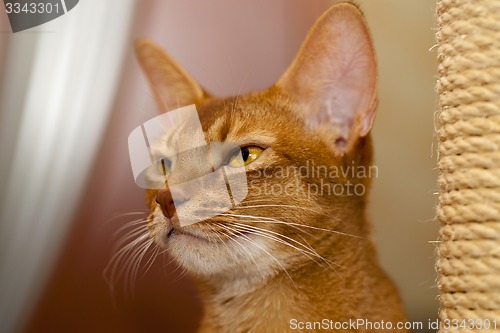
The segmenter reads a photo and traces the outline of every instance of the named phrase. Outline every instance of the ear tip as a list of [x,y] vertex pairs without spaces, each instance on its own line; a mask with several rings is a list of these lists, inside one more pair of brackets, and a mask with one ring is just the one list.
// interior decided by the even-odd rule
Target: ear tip
[[134,46],[137,48],[139,48],[153,42],[148,39],[144,38],[139,38],[134,41]]
[[346,2],[337,3],[333,5],[325,12],[325,16],[330,17],[330,16],[345,15],[351,15],[355,17],[364,21],[365,20],[363,11],[361,10],[360,5],[353,1],[344,1]]
[[137,54],[141,54],[150,51],[159,49],[159,47],[156,43],[151,40],[144,38],[140,38],[135,40],[134,44],[134,48]]
[[340,6],[344,6],[345,8],[349,8],[363,14],[362,9],[361,11],[361,6],[357,1],[353,0],[349,0],[337,4]]
[[339,10],[342,9],[356,12],[362,14],[364,14],[363,13],[359,4],[354,1],[344,1],[332,5],[329,10],[333,8],[335,8]]

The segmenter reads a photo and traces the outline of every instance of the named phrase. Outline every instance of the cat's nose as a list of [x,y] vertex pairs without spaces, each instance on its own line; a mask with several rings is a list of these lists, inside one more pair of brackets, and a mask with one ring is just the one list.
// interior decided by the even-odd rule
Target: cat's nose
[[[159,190],[156,196],[156,201],[159,205],[164,215],[170,219],[174,217],[176,210],[172,193],[170,189],[164,190]],[[175,201],[177,204],[181,204],[189,199],[185,194],[181,193],[175,193]]]
[[172,196],[171,192],[168,188],[167,190],[159,190],[156,197],[156,201],[159,205],[162,211],[165,216],[171,219],[175,214],[176,212],[175,205]]

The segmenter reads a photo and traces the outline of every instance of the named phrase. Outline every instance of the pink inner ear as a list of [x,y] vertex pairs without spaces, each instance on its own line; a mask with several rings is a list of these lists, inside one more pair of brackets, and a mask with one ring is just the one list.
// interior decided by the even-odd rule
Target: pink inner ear
[[[373,53],[366,46],[366,40],[360,39],[356,39],[340,38],[340,42],[344,41],[345,45],[336,45],[342,52],[334,59],[328,59],[335,62],[328,68],[333,68],[332,73],[325,72],[321,75],[331,75],[331,82],[327,84],[327,88],[322,90],[322,95],[318,96],[318,100],[326,107],[326,111],[331,124],[334,124],[339,127],[339,131],[347,140],[350,135],[357,134],[352,132],[361,130],[360,124],[355,124],[356,120],[360,118],[362,119],[363,134],[359,132],[360,137],[366,135],[370,130],[375,110],[372,106],[375,96],[375,87],[376,73]],[[352,34],[352,31],[342,30],[338,32],[347,37]]]
[[331,7],[317,22],[309,34],[294,62],[278,83],[280,87],[292,94],[303,104],[308,112],[305,116],[310,127],[332,126],[342,139],[347,141],[356,136],[365,136],[371,128],[375,112],[374,103],[376,92],[376,62],[372,42],[363,16],[355,6],[348,4],[342,4]]

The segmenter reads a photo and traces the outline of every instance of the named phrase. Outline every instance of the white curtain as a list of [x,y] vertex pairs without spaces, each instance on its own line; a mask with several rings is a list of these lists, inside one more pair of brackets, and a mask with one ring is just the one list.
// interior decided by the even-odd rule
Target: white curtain
[[134,12],[135,0],[82,0],[74,9],[56,20],[30,30],[10,35],[5,55],[5,63],[0,89],[0,321],[0,332],[11,332],[18,329],[34,305],[51,268],[83,189],[111,108],[125,53],[130,51],[130,41],[129,30]]

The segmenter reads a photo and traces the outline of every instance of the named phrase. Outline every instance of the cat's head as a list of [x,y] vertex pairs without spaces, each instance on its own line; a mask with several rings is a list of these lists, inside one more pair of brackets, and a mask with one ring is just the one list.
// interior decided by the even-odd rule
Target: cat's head
[[[175,143],[166,137],[154,144],[154,154],[168,156],[170,150],[182,150],[182,145],[192,146],[193,141],[226,142],[240,147],[236,154],[241,159],[234,164],[247,174],[243,181],[247,196],[231,209],[194,224],[181,227],[176,213],[181,209],[193,215],[217,209],[217,198],[220,194],[199,184],[197,191],[173,194],[168,181],[163,190],[151,189],[147,191],[147,202],[151,209],[149,220],[150,235],[172,255],[177,262],[189,271],[205,276],[245,276],[258,279],[291,269],[309,261],[324,263],[322,256],[333,248],[340,251],[356,238],[348,235],[366,236],[363,215],[367,191],[372,174],[370,141],[368,135],[372,125],[377,104],[376,89],[377,72],[373,44],[365,21],[359,9],[350,4],[341,4],[332,7],[318,19],[290,67],[274,85],[265,91],[227,98],[212,97],[166,53],[150,41],[139,41],[136,46],[137,56],[153,91],[159,110],[163,113],[195,103],[204,136],[191,135],[189,122],[179,126]],[[162,167],[177,184],[183,184],[200,164],[185,156],[166,160]],[[230,167],[235,153],[230,150],[221,153],[221,164]],[[174,205],[172,197],[183,198]],[[182,192],[182,185],[175,190]]]

